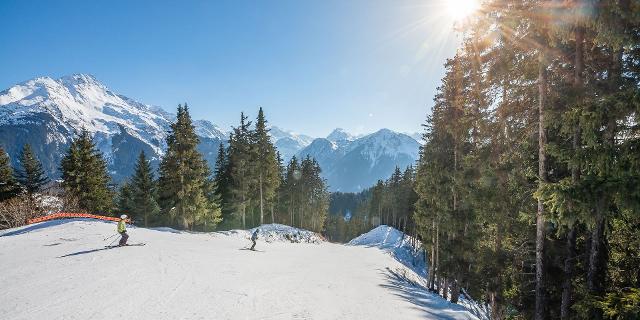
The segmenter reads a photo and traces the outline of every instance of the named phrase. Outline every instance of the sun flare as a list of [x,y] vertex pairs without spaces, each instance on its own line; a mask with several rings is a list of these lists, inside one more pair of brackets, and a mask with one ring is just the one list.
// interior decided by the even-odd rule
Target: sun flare
[[480,5],[479,0],[446,0],[447,9],[449,14],[457,21],[463,20],[472,14],[479,9]]

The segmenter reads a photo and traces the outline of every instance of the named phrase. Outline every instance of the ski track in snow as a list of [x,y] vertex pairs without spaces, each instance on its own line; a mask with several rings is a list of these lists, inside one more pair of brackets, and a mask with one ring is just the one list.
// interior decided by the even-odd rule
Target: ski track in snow
[[[449,303],[423,289],[419,281],[421,277],[408,265],[402,263],[390,251],[394,246],[376,243],[376,230],[345,245],[324,242],[292,243],[277,237],[277,233],[290,227],[278,225],[262,226],[257,248],[263,252],[237,250],[249,245],[250,230],[213,233],[182,232],[169,229],[149,229],[130,227],[130,243],[145,242],[145,246],[103,249],[108,242],[102,240],[115,232],[116,224],[92,220],[73,219],[47,222],[0,232],[0,310],[0,319],[305,319],[477,319],[466,308]],[[383,244],[393,242],[387,229]],[[263,241],[265,235],[270,235],[271,242]]]

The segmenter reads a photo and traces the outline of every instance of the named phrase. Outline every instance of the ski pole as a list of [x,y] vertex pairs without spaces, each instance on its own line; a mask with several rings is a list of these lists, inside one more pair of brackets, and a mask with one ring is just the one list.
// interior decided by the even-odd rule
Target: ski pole
[[115,239],[109,243],[110,244],[106,246],[110,246],[117,240],[119,240],[117,238]]
[[117,233],[115,234],[114,234],[104,239],[103,241],[105,241],[119,234]]

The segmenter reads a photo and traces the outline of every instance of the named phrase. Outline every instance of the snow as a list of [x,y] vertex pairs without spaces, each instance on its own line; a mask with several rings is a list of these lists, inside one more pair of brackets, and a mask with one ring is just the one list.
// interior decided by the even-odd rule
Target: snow
[[287,130],[282,129],[276,126],[271,126],[273,127],[269,127],[269,134],[272,138],[272,142],[275,143],[279,140],[286,138],[291,139],[295,141],[302,147],[309,145],[315,138],[302,134],[297,133],[293,131]]
[[[38,124],[38,114],[49,114],[67,132],[47,137],[48,142],[57,141],[64,143],[71,132],[84,128],[94,135],[101,152],[108,158],[112,152],[110,142],[105,144],[103,140],[111,140],[112,136],[124,131],[148,145],[158,155],[162,156],[166,147],[165,141],[170,123],[175,120],[175,115],[165,111],[160,107],[143,104],[125,96],[113,92],[91,75],[83,74],[74,74],[55,79],[48,77],[40,77],[16,85],[0,93],[0,125],[13,124]],[[194,124],[197,134],[202,137],[226,140],[228,134],[217,126],[206,120],[195,120]]]
[[274,242],[306,243],[311,243],[318,244],[326,240],[321,235],[310,231],[292,227],[290,226],[279,224],[267,224],[259,227],[247,230],[239,230],[225,231],[219,232],[227,235],[238,236],[246,239],[250,239],[255,230],[258,229],[258,238],[263,240],[269,243]]
[[420,276],[426,277],[426,266],[424,254],[422,250],[416,250],[411,244],[411,238],[394,228],[384,225],[380,225],[374,229],[351,240],[347,245],[358,246],[366,246],[378,248],[389,254]]
[[328,139],[328,140],[334,142],[346,140],[347,141],[352,141],[356,139],[357,138],[344,130],[344,129],[340,128],[336,128],[325,138]]
[[[312,233],[280,225],[262,225],[256,252],[242,250],[251,244],[246,238],[252,230],[210,233],[188,232],[169,229],[150,229],[129,227],[130,243],[145,242],[147,246],[103,249],[110,242],[103,239],[115,232],[116,224],[93,220],[73,219],[46,222],[0,232],[0,287],[0,316],[16,319],[344,319],[477,319],[462,306],[451,304],[425,290],[415,281],[416,273],[387,252],[399,243],[397,234],[389,230],[387,240],[375,242],[381,237],[365,236],[349,245],[332,244],[320,240],[309,243],[293,243],[280,234],[304,234],[304,239],[312,239]],[[378,230],[376,236],[385,232]]]
[[365,136],[356,140],[348,146],[349,150],[354,150],[360,147],[363,147],[361,153],[370,159],[372,168],[377,163],[378,159],[385,155],[395,158],[402,154],[409,155],[410,158],[414,159],[418,159],[419,147],[419,143],[411,137],[405,134],[395,132],[388,129],[382,129],[374,133]]
[[[396,229],[385,225],[380,225],[374,229],[351,240],[347,245],[372,247],[377,248],[385,252],[401,263],[411,271],[403,270],[398,274],[394,275],[399,279],[407,281],[426,295],[431,295],[439,299],[438,303],[451,306],[454,305],[429,292],[426,288],[427,266],[424,251],[420,249],[420,242],[416,241],[417,245],[415,248],[411,243],[412,239],[408,236]],[[489,319],[488,312],[485,308],[475,301],[469,300],[461,295],[459,298],[459,304],[469,310],[480,319]]]

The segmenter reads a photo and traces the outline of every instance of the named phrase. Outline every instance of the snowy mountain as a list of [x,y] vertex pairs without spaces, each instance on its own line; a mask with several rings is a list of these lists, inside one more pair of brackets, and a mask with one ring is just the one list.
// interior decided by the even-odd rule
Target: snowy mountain
[[344,130],[345,129],[339,128],[335,128],[326,138],[326,139],[332,142],[345,141],[352,141],[356,139],[357,138]]
[[284,130],[278,127],[274,126],[270,128],[270,133],[272,141],[280,153],[282,157],[285,162],[287,161],[298,152],[311,143],[314,139],[311,137],[306,135],[300,134],[290,131]]
[[326,138],[318,138],[298,153],[297,157],[305,157],[309,155],[318,161],[323,171],[322,175],[328,182],[331,191],[356,192],[372,186],[380,179],[387,179],[392,173],[396,166],[402,169],[415,163],[418,158],[419,143],[408,135],[392,131],[388,129],[383,129],[376,132],[359,138],[355,138],[344,131],[338,129]]
[[479,319],[475,310],[466,304],[453,304],[426,289],[424,275],[424,259],[414,255],[421,250],[404,251],[409,240],[396,230],[382,226],[346,245],[318,241],[307,231],[279,225],[263,225],[257,241],[256,252],[248,250],[250,231],[203,233],[173,230],[168,228],[152,229],[128,227],[129,243],[147,243],[143,246],[105,248],[110,240],[103,240],[115,232],[115,223],[84,219],[51,221],[0,231],[0,256],[12,258],[0,259],[3,289],[0,293],[0,314],[9,319],[319,319]]
[[[158,164],[166,149],[166,138],[170,124],[176,116],[160,107],[144,104],[110,90],[91,75],[75,74],[56,79],[45,77],[36,78],[16,85],[0,93],[0,145],[8,152],[15,166],[22,146],[27,143],[31,145],[49,175],[54,178],[59,177],[59,163],[76,131],[86,128],[93,135],[97,146],[108,162],[108,168],[115,182],[120,182],[133,172],[136,159],[140,151],[144,151],[151,160],[154,166]],[[417,159],[418,144],[411,137],[384,129],[370,135],[358,138],[341,129],[336,129],[326,138],[317,139],[273,126],[270,131],[273,142],[286,162],[294,155],[303,156],[310,155],[318,160],[332,190],[357,191],[371,186],[379,179],[386,179],[396,166],[405,167]],[[207,120],[193,120],[196,132],[200,139],[199,150],[212,167],[215,163],[219,144],[227,141],[229,133]]]
[[[155,165],[166,150],[166,138],[170,123],[175,119],[175,115],[155,106],[146,105],[110,90],[91,75],[83,74],[76,74],[55,79],[44,77],[36,78],[16,85],[0,93],[0,145],[9,153],[15,165],[23,144],[30,143],[50,176],[57,177],[59,163],[75,132],[84,128],[92,133],[99,149],[107,159],[109,169],[115,181],[119,181],[133,172],[136,157],[140,151],[144,151]],[[193,122],[201,141],[199,148],[210,163],[215,163],[218,145],[226,139],[226,133],[207,120],[198,120]]]

